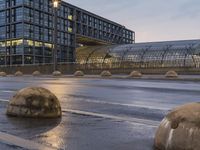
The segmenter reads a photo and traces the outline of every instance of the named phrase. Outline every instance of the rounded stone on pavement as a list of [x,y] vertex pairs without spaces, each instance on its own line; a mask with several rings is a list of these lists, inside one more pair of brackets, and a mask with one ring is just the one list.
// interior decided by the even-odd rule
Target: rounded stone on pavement
[[112,76],[111,72],[106,70],[104,71],[102,71],[100,75],[102,76],[100,77],[108,77]]
[[31,74],[34,76],[40,76],[41,74],[39,71],[35,71]]
[[21,71],[17,71],[15,74],[15,76],[23,76],[23,73]]
[[25,88],[17,92],[10,101],[8,106],[7,108],[7,112],[6,112],[8,116],[24,117],[37,118],[52,118],[61,117],[61,107],[58,99],[53,93],[48,90],[44,88],[38,87],[28,87],[30,88]]
[[84,76],[84,72],[82,71],[76,71],[74,74],[74,76],[79,77]]
[[165,74],[166,79],[167,78],[178,78],[178,75],[175,71],[171,70],[169,71]]
[[4,72],[0,72],[0,77],[6,77],[8,75]]
[[200,103],[191,103],[178,107],[170,112],[163,120],[157,130],[155,137],[154,145],[156,149],[161,150],[199,150],[200,148],[200,141],[199,143],[200,135]]
[[55,71],[51,74],[54,76],[62,76],[62,73],[59,71]]
[[137,78],[141,78],[142,77],[142,73],[138,71],[132,71],[129,76],[130,77]]

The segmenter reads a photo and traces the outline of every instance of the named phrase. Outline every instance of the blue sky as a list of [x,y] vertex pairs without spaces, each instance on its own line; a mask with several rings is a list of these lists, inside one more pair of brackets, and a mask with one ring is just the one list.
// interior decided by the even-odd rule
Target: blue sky
[[161,41],[177,40],[192,39],[200,39],[200,0],[64,0],[72,4],[80,7],[87,10],[99,15],[117,22],[136,32],[136,42]]

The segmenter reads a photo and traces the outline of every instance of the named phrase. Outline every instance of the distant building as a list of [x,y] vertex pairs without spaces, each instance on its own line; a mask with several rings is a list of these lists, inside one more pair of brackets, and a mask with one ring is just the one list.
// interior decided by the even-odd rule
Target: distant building
[[[53,32],[53,19],[52,0],[0,0],[0,66],[38,64],[47,64],[52,63]],[[58,32],[58,36],[57,40],[58,46],[58,62],[74,62],[76,58],[75,54],[76,44],[91,45],[114,44],[131,44],[135,42],[135,33],[121,25],[77,7],[62,1],[58,11],[58,22],[57,26]]]

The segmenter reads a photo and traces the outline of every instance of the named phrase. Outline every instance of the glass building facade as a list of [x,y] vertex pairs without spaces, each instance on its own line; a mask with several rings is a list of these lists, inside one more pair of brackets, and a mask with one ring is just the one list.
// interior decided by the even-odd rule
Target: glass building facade
[[[52,4],[52,0],[0,0],[0,65],[8,66],[11,65],[45,64],[52,63],[52,57],[54,25],[54,20]],[[110,44],[127,44],[134,43],[135,39],[135,33],[116,23],[69,4],[62,1],[58,10],[57,17],[57,28],[58,32],[57,36],[58,50],[58,62],[74,62],[76,59],[75,50],[78,43],[85,45]]]
[[152,68],[200,68],[200,40],[190,40],[186,41],[179,41],[163,42],[141,43],[134,44],[118,45],[96,46],[85,47],[81,47],[77,49],[77,61],[83,69],[129,69]]

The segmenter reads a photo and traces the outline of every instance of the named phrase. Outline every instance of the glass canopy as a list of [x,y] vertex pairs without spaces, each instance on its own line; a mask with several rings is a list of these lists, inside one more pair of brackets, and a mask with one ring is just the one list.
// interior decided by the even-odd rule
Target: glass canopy
[[77,48],[77,64],[83,65],[87,68],[91,69],[104,68],[143,68],[176,67],[183,67],[196,68],[200,68],[200,40],[191,40],[187,41],[179,41],[163,42],[141,43],[134,44],[118,45],[99,46],[81,47]]

